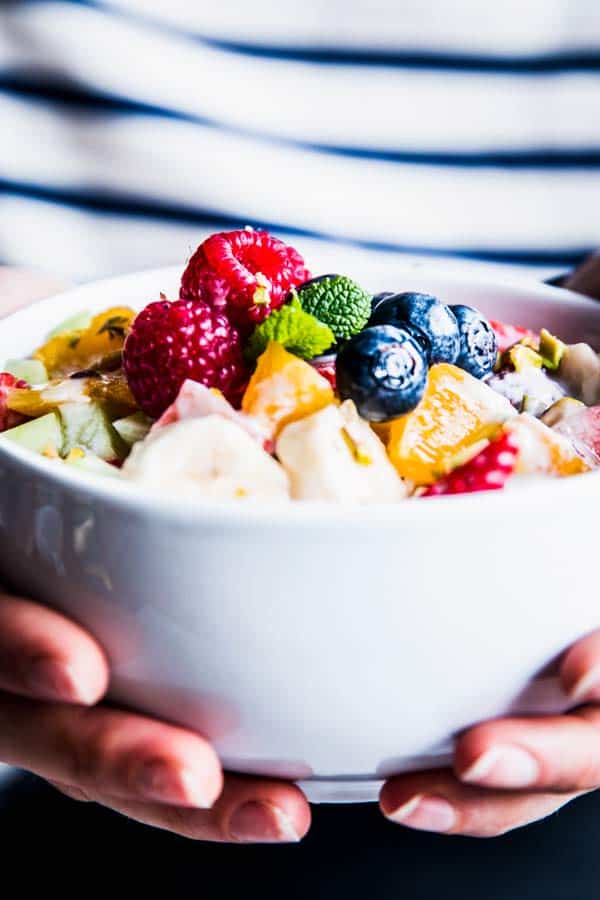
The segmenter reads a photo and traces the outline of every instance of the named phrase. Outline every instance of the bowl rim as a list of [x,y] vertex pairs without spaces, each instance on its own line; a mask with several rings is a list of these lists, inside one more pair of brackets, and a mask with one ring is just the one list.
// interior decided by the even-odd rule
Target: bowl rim
[[[428,498],[429,502],[360,505],[317,501],[269,502],[245,500],[237,503],[192,499],[183,496],[169,497],[125,480],[111,479],[65,467],[25,449],[3,441],[0,445],[0,458],[22,469],[25,477],[41,479],[69,494],[85,492],[87,500],[93,500],[140,515],[159,516],[171,522],[193,526],[218,525],[235,526],[292,524],[299,527],[313,528],[317,525],[372,528],[374,524],[385,528],[406,525],[421,527],[464,519],[494,519],[506,513],[513,514],[519,510],[540,513],[549,503],[553,510],[567,501],[596,503],[600,497],[600,470],[575,477],[553,479],[541,476],[512,490],[487,492],[483,495],[462,495]],[[428,278],[429,282],[468,284],[471,288],[502,290],[510,292],[525,291],[530,297],[560,303],[569,300],[599,311],[598,302],[586,296],[558,287],[510,275],[504,280],[478,272],[472,277],[466,272],[444,271],[436,268]],[[8,323],[76,297],[85,303],[85,295],[134,286],[139,279],[171,280],[181,274],[179,265],[145,270],[91,282],[71,288],[15,311],[0,321],[0,330]],[[419,274],[412,268],[406,272],[412,279]],[[435,503],[435,515],[429,507]]]

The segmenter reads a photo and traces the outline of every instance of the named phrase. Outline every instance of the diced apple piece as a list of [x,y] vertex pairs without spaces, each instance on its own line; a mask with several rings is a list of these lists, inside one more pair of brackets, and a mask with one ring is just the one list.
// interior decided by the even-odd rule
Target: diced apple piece
[[30,385],[39,385],[46,384],[48,377],[45,367],[39,360],[29,359],[9,359],[5,364],[3,371],[8,372],[18,379],[25,381]]
[[57,455],[61,452],[63,441],[63,435],[60,418],[57,413],[53,412],[5,431],[0,437],[0,442],[7,441],[19,445],[36,453],[41,454],[54,451]]
[[73,447],[80,447],[89,451],[104,460],[123,459],[127,454],[127,447],[102,408],[98,405],[93,403],[84,404],[74,403],[68,403],[59,407],[58,412],[62,423],[63,435],[62,455],[66,455]]
[[113,426],[128,446],[132,446],[136,443],[144,439],[148,434],[152,426],[152,421],[143,412],[138,412],[123,418],[119,419],[113,422]]

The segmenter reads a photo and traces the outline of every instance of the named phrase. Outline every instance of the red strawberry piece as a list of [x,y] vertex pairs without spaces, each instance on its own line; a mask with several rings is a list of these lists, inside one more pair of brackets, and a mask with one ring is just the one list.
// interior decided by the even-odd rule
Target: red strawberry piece
[[311,360],[311,364],[331,385],[334,391],[336,390],[336,360],[335,356],[330,356],[328,357],[321,357]]
[[183,384],[175,400],[165,411],[152,428],[153,433],[171,424],[188,419],[201,418],[212,415],[219,415],[232,421],[241,427],[252,437],[260,443],[267,452],[273,452],[273,442],[266,429],[262,427],[258,420],[252,417],[234,409],[231,405],[222,395],[211,390],[196,381],[186,380]]
[[25,421],[25,417],[9,409],[7,405],[8,396],[11,389],[16,388],[28,388],[28,383],[22,380],[17,380],[11,373],[0,373],[0,433],[18,425]]
[[496,335],[499,352],[503,352],[512,346],[525,338],[529,338],[535,341],[539,341],[539,335],[529,329],[519,326],[502,322],[497,320],[490,320],[490,323]]
[[248,229],[212,235],[200,245],[191,258],[182,276],[180,298],[203,301],[227,315],[230,320],[245,333],[283,304],[290,289],[312,277],[298,251],[265,232]]
[[503,434],[468,462],[454,470],[429,487],[422,496],[427,497],[452,494],[457,494],[502,489],[514,471],[516,464],[519,448],[516,436],[512,433],[508,432]]
[[188,379],[220,390],[230,402],[238,405],[249,376],[243,355],[240,335],[226,317],[204,303],[184,300],[172,301],[162,300],[149,305],[134,319],[123,350],[123,365],[130,389],[143,412],[157,419],[175,400],[184,382]]

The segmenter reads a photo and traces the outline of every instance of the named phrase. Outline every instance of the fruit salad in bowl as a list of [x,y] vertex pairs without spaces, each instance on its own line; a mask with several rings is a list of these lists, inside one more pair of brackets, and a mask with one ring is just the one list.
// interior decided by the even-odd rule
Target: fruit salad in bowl
[[546,285],[515,284],[413,268],[390,276],[359,261],[352,272],[333,254],[309,269],[297,251],[264,233],[244,231],[209,237],[184,265],[82,286],[18,312],[0,324],[0,573],[13,587],[62,611],[96,636],[111,662],[110,701],[194,728],[211,739],[227,769],[298,780],[312,801],[375,800],[381,780],[402,770],[448,764],[454,734],[475,722],[506,713],[548,713],[569,707],[551,666],[564,649],[600,623],[595,592],[600,443],[600,304]]
[[347,273],[311,274],[299,252],[267,233],[249,229],[212,235],[203,242],[185,266],[175,300],[161,294],[138,311],[111,297],[112,305],[94,314],[81,310],[55,327],[26,357],[8,359],[0,376],[0,440],[19,444],[61,465],[135,483],[147,491],[197,500],[278,502],[305,501],[375,504],[511,488],[529,478],[577,476],[596,468],[600,455],[600,360],[589,344],[564,342],[541,323],[536,330],[487,318],[479,309],[422,291],[400,289],[373,294]]

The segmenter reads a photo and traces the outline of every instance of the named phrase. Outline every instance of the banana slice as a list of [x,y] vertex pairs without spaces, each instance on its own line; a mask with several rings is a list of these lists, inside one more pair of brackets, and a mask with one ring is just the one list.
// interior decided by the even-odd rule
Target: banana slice
[[182,420],[153,432],[149,437],[135,445],[122,470],[127,477],[150,488],[172,496],[182,495],[214,499],[227,499],[242,498],[268,500],[289,499],[289,484],[287,475],[279,463],[266,453],[254,439],[238,425],[219,415],[210,415],[203,418]]
[[347,401],[340,406],[333,405],[284,427],[277,441],[276,448],[277,455],[290,478],[293,499],[362,503],[396,502],[407,496],[407,488],[388,459],[384,446],[367,422],[360,418],[352,401]]

